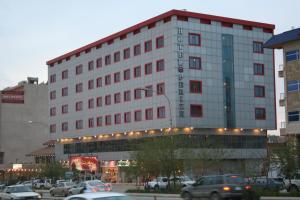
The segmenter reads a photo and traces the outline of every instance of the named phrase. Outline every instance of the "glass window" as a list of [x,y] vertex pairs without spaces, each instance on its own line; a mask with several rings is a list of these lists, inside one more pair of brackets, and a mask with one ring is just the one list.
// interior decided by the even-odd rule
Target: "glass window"
[[96,103],[97,107],[101,107],[102,105],[102,97],[97,97],[97,101],[96,99],[97,102]]
[[99,88],[97,87],[102,87],[102,77],[98,77],[96,80],[96,87]]
[[97,125],[98,127],[102,126],[102,117],[100,116],[101,117],[97,117]]
[[89,99],[88,102],[88,108],[90,109],[94,108],[94,99],[92,98],[93,99]]
[[193,117],[202,117],[203,113],[202,109],[202,105],[190,105],[190,116]]
[[164,71],[164,60],[162,59],[163,60],[158,60],[156,63],[156,70],[157,72]]
[[124,80],[129,80],[130,78],[130,69],[128,69],[124,71]]
[[62,131],[68,131],[68,123],[67,122],[63,122],[62,125]]
[[286,52],[286,62],[295,60],[299,60],[299,50],[294,50]]
[[118,72],[114,74],[114,81],[115,83],[120,82],[120,72]]
[[124,113],[124,122],[127,123],[131,122],[131,112],[128,112]]
[[94,68],[94,61],[90,61],[88,64],[88,71],[92,71]]
[[192,69],[196,69],[201,70],[201,58],[199,57],[189,57],[189,68]]
[[288,92],[290,92],[299,91],[300,89],[299,90],[300,86],[300,81],[296,80],[292,80],[294,81],[288,81],[287,84],[288,84],[287,88]]
[[151,108],[147,109],[145,111],[145,116],[146,120],[152,120],[153,118],[153,109]]
[[121,114],[115,114],[114,117],[115,124],[120,124],[121,122]]
[[259,63],[254,63],[254,75],[264,75],[264,65]]
[[138,66],[134,68],[134,76],[135,78],[140,77],[141,77],[141,66]]
[[124,49],[123,54],[124,59],[126,59],[130,58],[130,48],[126,48],[128,49]]
[[299,111],[294,111],[292,112],[288,112],[288,121],[290,122],[295,121],[299,121]]
[[83,69],[82,65],[78,65],[77,67],[76,65],[76,75],[82,74],[83,70]]
[[159,36],[161,37],[156,38],[156,48],[160,48],[164,47],[164,36]]
[[140,111],[135,111],[134,114],[134,120],[137,121],[141,121],[142,116],[142,112]]
[[76,93],[82,92],[83,89],[82,84],[83,83],[78,83],[80,84],[76,84]]
[[130,92],[131,91],[125,91],[124,94],[124,101],[130,101],[131,100],[130,95],[131,97]]
[[121,102],[121,94],[119,93],[115,93],[114,96],[114,103],[116,104]]
[[102,66],[102,58],[98,58],[96,61],[97,68],[101,68]]
[[141,89],[135,89],[134,92],[134,98],[137,99],[141,99]]
[[139,44],[137,45],[135,45],[134,48],[134,56],[140,55],[141,53],[141,45]]
[[164,83],[160,83],[158,84],[157,85],[157,95],[161,95],[165,94],[165,84]]
[[119,62],[120,60],[120,52],[118,51],[119,52],[115,52],[114,55],[114,62]]
[[105,124],[107,125],[111,125],[111,115],[107,115],[106,117],[105,115]]
[[265,97],[265,87],[263,86],[256,86],[258,85],[254,86],[254,96],[257,97]]
[[145,42],[144,51],[147,52],[148,52],[152,50],[152,40],[147,41]]
[[158,107],[157,110],[157,118],[165,118],[165,107],[164,106],[162,107]]
[[255,119],[260,120],[265,120],[266,118],[266,112],[265,108],[255,108]]
[[107,95],[106,97],[105,95],[105,105],[111,105],[111,95]]
[[67,79],[68,77],[68,70],[64,70],[63,72],[62,70],[62,79]]
[[105,57],[105,65],[110,65],[111,63],[111,57],[112,56],[108,55],[106,56]]
[[200,93],[201,95],[202,91],[202,82],[200,81],[190,81],[190,93]]
[[152,63],[148,63],[146,64],[145,65],[145,75],[152,74]]
[[106,75],[105,78],[105,85],[110,85],[111,83],[111,76],[110,75]]
[[67,105],[62,105],[62,114],[68,113],[68,105],[66,104]]
[[94,87],[94,80],[89,80],[88,83],[88,89],[93,89]]
[[62,96],[68,96],[68,87],[64,87],[66,88],[62,88]]
[[253,44],[253,53],[263,53],[264,52],[263,49],[263,42],[254,41]]
[[144,87],[148,90],[145,90],[145,97],[152,97],[153,95],[153,89],[152,85]]
[[83,127],[83,120],[77,120],[76,123],[76,129],[82,129]]
[[198,46],[202,45],[201,44],[201,38],[200,34],[193,33],[189,33],[189,45]]

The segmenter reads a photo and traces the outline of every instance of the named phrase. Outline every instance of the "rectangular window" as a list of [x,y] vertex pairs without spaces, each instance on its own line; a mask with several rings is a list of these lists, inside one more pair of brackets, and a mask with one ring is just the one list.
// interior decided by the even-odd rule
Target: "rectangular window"
[[124,99],[125,103],[126,101],[130,101],[131,100],[130,96],[131,98],[130,91],[130,90],[126,91],[124,93]]
[[83,108],[83,102],[81,101],[77,102],[76,103],[76,111],[81,111]]
[[106,95],[105,98],[105,105],[111,105],[111,95]]
[[200,23],[203,24],[211,25],[209,24],[211,24],[211,20],[207,19],[200,19]]
[[68,77],[68,70],[64,70],[63,72],[62,70],[62,80],[65,79],[69,78]]
[[78,65],[77,67],[76,65],[76,75],[82,74],[83,70],[83,69],[82,65]]
[[196,46],[201,46],[201,35],[196,33],[189,33],[189,45]]
[[98,117],[97,118],[97,127],[101,127],[102,125],[102,117],[100,116]]
[[300,118],[299,115],[300,114],[299,111],[291,111],[293,112],[288,112],[288,121],[291,122],[295,121],[299,121]]
[[68,131],[68,123],[66,122],[64,122],[61,124],[61,128],[63,132]]
[[266,109],[264,108],[255,108],[255,119],[258,120],[265,120],[266,118]]
[[105,58],[105,65],[110,65],[111,63],[111,56],[110,55],[106,55]]
[[163,105],[162,107],[158,107],[157,110],[157,118],[165,118],[165,108]]
[[286,62],[292,61],[295,60],[299,60],[299,50],[294,50],[286,52]]
[[141,89],[138,88],[134,90],[134,98],[137,99],[141,99]]
[[50,109],[50,116],[55,116],[56,114],[56,109],[57,108],[53,107],[51,108]]
[[130,48],[126,48],[128,49],[124,49],[123,52],[123,56],[124,60],[130,58]]
[[156,62],[156,70],[157,72],[164,71],[164,60],[162,59],[157,61]]
[[263,42],[253,41],[253,53],[264,53],[263,48]]
[[96,86],[97,88],[102,87],[102,77],[98,77],[96,80]]
[[149,40],[145,42],[144,45],[144,51],[145,53],[148,52],[152,51],[152,40]]
[[134,46],[134,56],[140,55],[141,53],[141,46],[142,45],[138,44]]
[[56,81],[56,74],[52,74],[51,76],[50,74],[50,83],[55,83]]
[[130,69],[126,69],[128,70],[124,70],[124,80],[129,80],[130,78]]
[[106,75],[105,78],[105,85],[110,85],[111,83],[111,75]]
[[121,102],[121,93],[115,93],[114,96],[114,103],[116,104]]
[[134,78],[141,77],[141,66],[138,66],[134,68]]
[[194,104],[190,105],[190,116],[193,117],[202,117],[203,115],[202,105],[192,105]]
[[159,36],[161,37],[156,38],[156,47],[157,49],[160,48],[164,47],[164,36]]
[[96,102],[97,107],[101,107],[102,105],[102,97],[97,97]]
[[115,74],[114,72],[114,83],[116,83],[120,82],[120,72],[116,72]]
[[189,59],[189,67],[190,69],[194,69],[201,70],[201,58],[199,57],[194,57],[190,56]]
[[114,117],[115,124],[121,124],[121,114],[115,114]]
[[146,88],[145,93],[145,97],[152,97],[153,95],[153,89],[152,85],[147,86],[144,88]]
[[51,124],[50,127],[50,133],[55,133],[56,131],[56,124]]
[[130,123],[131,121],[131,112],[127,112],[125,113],[124,114],[124,122],[126,123]]
[[83,120],[76,120],[76,129],[78,130],[83,128]]
[[114,54],[114,62],[119,62],[120,60],[120,51],[116,52]]
[[152,73],[152,63],[149,63],[145,64],[145,75],[153,74]]
[[88,126],[89,128],[93,128],[94,126],[94,119],[93,118],[89,118],[88,121]]
[[164,83],[161,83],[157,84],[157,89],[156,87],[157,93],[157,95],[161,95],[165,94],[165,84]]
[[153,109],[151,108],[149,108],[145,110],[145,119],[148,120],[153,120]]
[[90,71],[94,70],[94,61],[89,61],[88,64],[88,71]]
[[264,64],[256,63],[254,63],[254,75],[264,75]]
[[66,104],[67,105],[62,105],[61,110],[62,114],[64,114],[68,113],[68,105]]
[[94,87],[94,80],[89,80],[88,83],[88,89],[93,89]]
[[107,126],[111,125],[111,115],[106,115],[105,118],[105,125]]
[[62,88],[62,96],[68,96],[68,87],[64,87],[66,88]]
[[254,88],[254,97],[265,97],[265,88],[266,87],[262,86],[255,85]]
[[96,61],[97,68],[101,68],[102,66],[102,58],[98,58]]
[[76,93],[79,93],[83,91],[83,87],[82,83],[78,83],[80,84],[76,84]]
[[142,114],[141,110],[137,110],[139,111],[135,111],[134,114],[134,120],[137,121],[141,121],[142,119]]
[[190,93],[194,93],[201,94],[202,92],[202,81],[194,80],[190,80]]
[[88,108],[90,109],[94,108],[94,99],[92,98],[88,100]]
[[51,91],[50,94],[50,98],[51,100],[56,99],[56,91],[54,90],[55,91]]
[[291,92],[300,91],[300,81],[298,80],[295,80],[291,81],[287,81],[287,86],[288,84],[287,88],[288,92]]

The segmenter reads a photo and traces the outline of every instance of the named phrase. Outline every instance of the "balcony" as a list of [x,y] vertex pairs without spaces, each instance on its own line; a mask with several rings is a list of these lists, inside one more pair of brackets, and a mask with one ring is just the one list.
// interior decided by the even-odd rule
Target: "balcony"
[[286,136],[286,122],[281,122],[280,129],[280,136]]
[[281,106],[285,106],[286,102],[286,98],[285,95],[286,97],[285,93],[280,93],[279,105]]
[[284,66],[283,64],[279,65],[278,76],[278,77],[283,78],[284,76]]

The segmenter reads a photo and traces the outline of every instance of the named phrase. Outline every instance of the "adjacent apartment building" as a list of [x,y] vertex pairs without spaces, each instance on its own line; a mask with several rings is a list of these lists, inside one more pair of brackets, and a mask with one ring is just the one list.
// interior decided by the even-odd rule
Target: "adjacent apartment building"
[[118,167],[131,160],[130,152],[135,150],[128,142],[140,143],[144,138],[173,133],[190,144],[196,144],[209,138],[213,141],[219,141],[224,149],[230,150],[230,154],[224,162],[223,170],[228,172],[240,169],[259,171],[262,160],[266,155],[266,131],[276,129],[276,117],[273,49],[263,49],[263,43],[272,37],[275,25],[177,10],[176,10],[172,10],[121,31],[48,61],[49,119],[50,133],[57,139],[56,158],[66,163],[71,156],[93,155],[99,159],[102,173],[113,181],[118,175]]
[[300,46],[300,27],[274,36],[265,43],[265,47],[270,48],[283,50],[283,59],[284,63],[283,66],[278,73],[278,76],[284,78],[284,93],[281,94],[280,99],[280,106],[285,106],[285,123],[281,123],[283,127],[280,127],[280,134],[284,136],[286,135],[289,136],[293,135],[298,137],[300,133],[300,99],[299,95],[300,89],[300,58],[299,54]]

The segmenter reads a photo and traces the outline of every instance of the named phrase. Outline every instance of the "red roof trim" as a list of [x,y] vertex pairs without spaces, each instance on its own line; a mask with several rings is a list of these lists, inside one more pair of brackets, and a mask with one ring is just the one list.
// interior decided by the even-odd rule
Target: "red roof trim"
[[125,34],[138,30],[143,27],[161,20],[163,20],[170,17],[174,15],[184,17],[190,17],[202,19],[205,19],[213,21],[224,22],[228,23],[244,25],[256,27],[267,29],[275,29],[275,25],[271,24],[256,22],[244,20],[230,18],[218,16],[204,14],[198,13],[179,10],[171,10],[167,12],[142,22],[130,27],[111,35],[94,42],[77,49],[65,54],[53,59],[49,60],[46,64],[48,65],[52,65],[56,62],[72,56],[84,51],[87,49],[100,46],[101,44],[115,39]]

